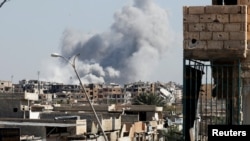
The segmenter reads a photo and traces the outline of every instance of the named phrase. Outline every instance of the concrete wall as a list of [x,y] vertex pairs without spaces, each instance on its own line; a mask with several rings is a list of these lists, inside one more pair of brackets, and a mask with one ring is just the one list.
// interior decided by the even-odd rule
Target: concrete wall
[[237,0],[237,4],[240,5],[250,5],[250,1],[248,0]]
[[231,58],[232,57],[242,58],[246,58],[247,50],[247,44],[248,36],[249,32],[247,27],[249,22],[248,18],[249,16],[249,7],[245,5],[228,5],[226,6],[215,5],[211,6],[187,6],[183,7],[183,25],[184,41],[183,45],[185,58],[198,59],[204,60],[211,59]]
[[46,140],[46,128],[43,126],[29,126],[13,125],[1,125],[2,128],[20,128],[20,133],[21,137],[23,135],[27,135],[31,136],[34,135],[36,137],[40,137],[44,140]]
[[[24,116],[24,113],[21,109],[20,105],[22,102],[22,100],[13,98],[14,99],[9,99],[5,98],[7,99],[0,99],[1,106],[0,107],[0,118],[23,118]],[[28,118],[28,112],[26,112],[25,114]]]
[[183,6],[183,28],[184,44],[183,42],[184,56],[185,58],[201,60],[209,60],[214,59],[221,60],[236,59],[240,59],[241,67],[240,78],[241,76],[241,91],[242,97],[237,97],[242,104],[241,107],[243,112],[241,112],[242,120],[243,124],[250,124],[250,114],[248,114],[250,111],[250,93],[250,58],[248,49],[250,48],[250,0],[238,0],[237,3],[239,5],[222,5],[200,6]]
[[128,122],[133,123],[139,121],[139,116],[137,115],[121,115],[121,124],[128,123]]

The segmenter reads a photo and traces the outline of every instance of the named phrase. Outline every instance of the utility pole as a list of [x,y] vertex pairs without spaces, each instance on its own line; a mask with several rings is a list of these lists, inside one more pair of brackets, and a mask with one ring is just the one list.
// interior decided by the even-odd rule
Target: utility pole
[[80,54],[75,55],[73,59],[73,62],[72,62],[68,59],[63,56],[56,53],[51,54],[52,57],[60,57],[64,59],[66,61],[72,66],[77,77],[80,83],[81,88],[82,88],[85,95],[92,110],[94,114],[98,124],[103,134],[105,141],[108,141],[107,137],[103,129],[99,119],[94,108],[86,91],[85,87],[84,87],[79,75],[76,69],[75,61],[76,57],[80,55]]
[[40,71],[37,72],[38,76],[38,94],[40,94],[40,84],[39,79]]
[[7,1],[7,0],[3,0],[0,4],[0,9]]

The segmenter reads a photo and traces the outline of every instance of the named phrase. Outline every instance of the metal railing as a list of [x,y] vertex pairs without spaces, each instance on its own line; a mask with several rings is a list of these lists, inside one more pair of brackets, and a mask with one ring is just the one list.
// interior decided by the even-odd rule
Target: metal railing
[[237,125],[241,123],[240,118],[241,103],[240,99],[241,95],[240,89],[241,85],[240,76],[240,62],[237,60],[230,60],[222,61],[212,60],[206,61],[188,60],[184,59],[183,82],[183,118],[184,116],[183,124],[183,133],[185,141],[189,141],[191,137],[196,139],[194,140],[207,141],[207,126],[210,125],[224,124],[225,125]]

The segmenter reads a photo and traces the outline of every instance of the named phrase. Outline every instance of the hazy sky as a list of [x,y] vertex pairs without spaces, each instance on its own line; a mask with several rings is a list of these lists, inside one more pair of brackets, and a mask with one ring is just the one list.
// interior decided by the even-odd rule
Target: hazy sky
[[1,63],[0,80],[11,80],[15,83],[23,79],[38,79],[46,81],[50,81],[68,83],[73,83],[77,82],[72,67],[61,58],[52,58],[50,54],[56,52],[68,58],[80,52],[80,56],[76,60],[77,69],[84,83],[108,82],[117,83],[127,83],[141,80],[154,82],[155,81],[167,82],[172,81],[182,84],[182,67],[183,63],[182,40],[183,33],[182,29],[183,6],[200,6],[211,5],[211,0],[38,0],[10,0],[4,4],[0,11],[0,61]]

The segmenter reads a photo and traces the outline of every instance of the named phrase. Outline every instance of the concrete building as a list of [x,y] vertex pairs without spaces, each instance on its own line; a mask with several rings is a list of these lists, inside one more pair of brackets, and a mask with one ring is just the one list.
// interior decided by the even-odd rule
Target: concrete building
[[117,84],[112,84],[112,83],[108,85],[103,85],[102,89],[103,99],[102,97],[103,102],[101,103],[110,104],[118,104],[125,103],[125,94],[123,90],[122,86],[121,86]]
[[1,79],[0,84],[0,93],[12,93],[13,91],[13,85],[11,81],[2,81]]
[[[12,93],[0,93],[0,101],[4,106],[0,107],[0,118],[2,130],[11,128],[20,135],[20,140],[53,140],[57,139],[64,140],[70,140],[83,139],[103,141],[104,139],[100,132],[93,111],[85,100],[85,96],[77,85],[65,85],[58,83],[31,81],[22,80],[19,84],[14,84],[12,85],[14,92]],[[86,86],[87,94],[91,95],[94,108],[97,112],[98,117],[106,134],[110,141],[136,140],[148,138],[153,138],[157,139],[161,138],[165,138],[163,134],[158,134],[162,130],[164,122],[163,118],[162,107],[158,107],[151,105],[131,105],[128,101],[133,97],[125,97],[128,95],[124,95],[125,89],[118,85],[114,84],[107,85],[101,84],[91,84]],[[157,91],[157,85],[144,85],[141,81],[139,86],[137,82],[133,88],[140,89],[139,93],[144,92]],[[149,127],[151,128],[149,133]]]
[[[11,128],[20,130],[20,138],[33,140],[37,140],[50,141],[57,139],[58,140],[66,141],[79,139],[84,140],[91,140],[104,141],[103,137],[100,133],[100,127],[99,129],[95,118],[89,105],[77,105],[65,104],[63,105],[57,105],[51,106],[47,105],[32,105],[28,111],[30,117],[24,118],[0,118],[0,126],[5,129]],[[98,116],[101,122],[102,127],[106,135],[110,141],[114,141],[118,140],[122,141],[129,140],[137,140],[141,138],[145,138],[152,137],[156,139],[160,138],[164,138],[164,136],[158,135],[158,130],[162,130],[164,122],[162,112],[162,107],[158,107],[151,105],[112,105],[108,106],[102,105],[94,105]],[[147,128],[149,123],[152,128],[149,135]]]
[[[250,81],[249,76],[249,25],[250,21],[249,16],[249,8],[250,4],[249,0],[211,0],[212,5],[202,6],[183,6],[183,35],[184,39],[183,43],[184,57],[184,93],[183,97],[185,107],[192,107],[184,112],[185,136],[187,140],[190,140],[189,135],[189,131],[192,126],[197,114],[198,97],[203,93],[203,103],[204,101],[208,104],[218,103],[213,107],[212,105],[209,110],[204,110],[208,108],[201,105],[200,109],[205,109],[198,114],[204,114],[207,116],[202,116],[201,120],[207,122],[203,124],[217,124],[223,121],[224,124],[234,124],[232,125],[246,124],[250,123],[249,113],[250,109],[249,104],[250,98],[249,94],[250,90],[249,87]],[[196,136],[195,140],[207,140],[206,130],[203,134]],[[209,86],[208,84],[213,84],[205,91],[201,92],[200,89],[202,85]],[[210,119],[212,120],[204,120],[209,114],[211,114]],[[224,117],[221,116],[221,109],[224,108]],[[216,109],[216,105],[222,107],[217,109]],[[193,97],[189,94],[193,93]],[[208,93],[212,93],[209,97]]]

